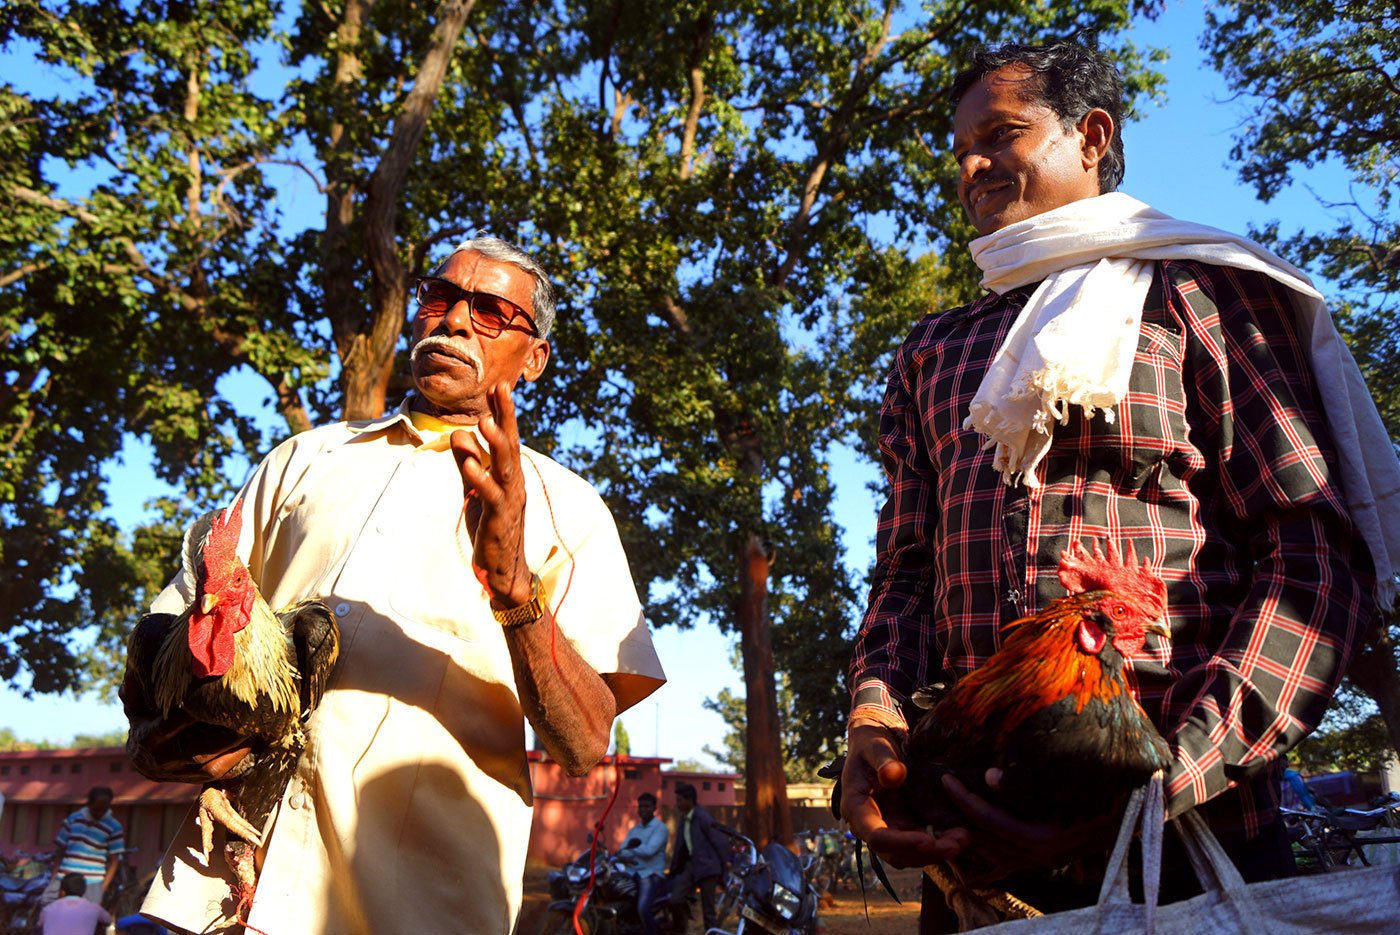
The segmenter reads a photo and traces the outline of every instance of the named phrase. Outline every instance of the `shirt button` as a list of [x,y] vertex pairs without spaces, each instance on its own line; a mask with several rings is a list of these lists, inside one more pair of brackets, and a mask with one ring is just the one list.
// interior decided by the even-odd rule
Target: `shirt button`
[[334,609],[335,614],[339,617],[342,617],[346,615],[350,612],[350,605],[346,602],[339,602]]
[[293,809],[300,809],[303,805],[305,801],[305,797],[303,792],[297,791],[290,796],[288,802],[289,806]]

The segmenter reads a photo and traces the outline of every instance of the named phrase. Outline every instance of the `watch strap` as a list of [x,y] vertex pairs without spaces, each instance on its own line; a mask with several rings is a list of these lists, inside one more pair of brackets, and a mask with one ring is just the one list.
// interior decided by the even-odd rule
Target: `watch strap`
[[498,609],[492,606],[492,614],[500,625],[507,628],[519,626],[536,620],[543,616],[545,609],[546,594],[541,580],[537,574],[531,574],[531,597],[525,603],[508,609]]

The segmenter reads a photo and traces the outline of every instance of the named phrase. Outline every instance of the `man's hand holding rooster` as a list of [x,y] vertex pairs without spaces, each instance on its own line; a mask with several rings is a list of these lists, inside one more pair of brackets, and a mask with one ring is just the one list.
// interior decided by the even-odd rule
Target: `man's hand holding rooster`
[[[1051,822],[1034,822],[1019,818],[985,798],[970,791],[949,773],[943,777],[943,785],[949,796],[967,818],[969,840],[958,862],[972,885],[989,885],[1021,870],[1058,868],[1081,856],[1094,852],[1105,852],[1111,848],[1121,823],[1125,802],[1110,803],[1109,811],[1103,815],[1068,825]],[[1001,787],[1002,770],[994,768],[986,771],[986,782],[994,792]]]
[[848,753],[842,773],[841,815],[850,823],[852,831],[885,861],[896,867],[921,867],[937,861],[955,859],[969,843],[967,830],[956,828],[934,834],[920,827],[914,818],[906,813],[898,801],[899,790],[908,774],[901,755],[902,738],[887,726],[853,720],[848,733]]

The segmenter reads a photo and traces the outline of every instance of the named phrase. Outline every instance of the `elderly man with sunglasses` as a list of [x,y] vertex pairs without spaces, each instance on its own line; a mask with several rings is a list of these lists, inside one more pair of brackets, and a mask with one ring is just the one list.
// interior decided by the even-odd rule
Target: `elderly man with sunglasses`
[[[614,715],[652,693],[663,680],[612,518],[599,496],[585,480],[519,442],[512,386],[539,378],[548,360],[555,293],[538,262],[494,237],[463,243],[418,289],[410,352],[414,392],[395,412],[380,419],[329,426],[291,438],[264,460],[243,490],[243,558],[272,606],[318,597],[335,610],[341,629],[341,656],[329,690],[309,722],[306,752],[273,820],[247,930],[271,933],[511,932],[517,913],[533,804],[524,730],[527,719],[547,752],[575,776],[586,772],[606,753]],[[192,823],[174,845],[142,911],[181,932],[236,930],[222,859],[205,866]],[[155,611],[179,612],[189,599],[178,582],[157,599]]]

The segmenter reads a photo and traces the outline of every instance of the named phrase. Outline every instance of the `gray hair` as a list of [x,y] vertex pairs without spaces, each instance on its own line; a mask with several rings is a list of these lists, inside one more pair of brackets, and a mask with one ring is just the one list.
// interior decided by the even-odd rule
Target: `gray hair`
[[548,337],[555,320],[557,294],[547,272],[540,263],[518,246],[502,239],[490,236],[480,236],[461,242],[453,249],[452,254],[467,251],[474,251],[492,260],[511,264],[530,274],[536,280],[531,299],[533,304],[535,326],[541,338]]

